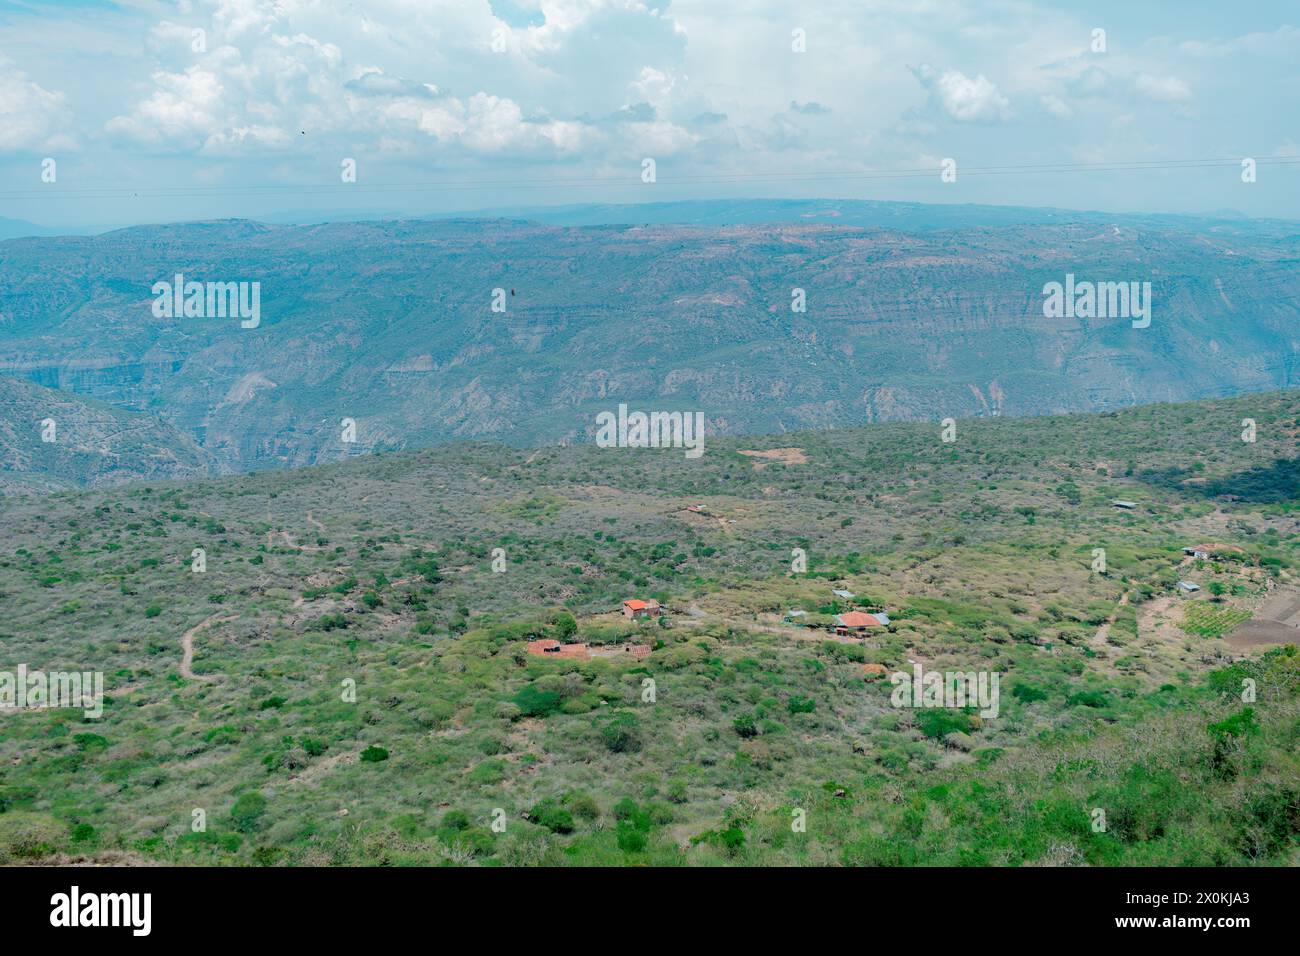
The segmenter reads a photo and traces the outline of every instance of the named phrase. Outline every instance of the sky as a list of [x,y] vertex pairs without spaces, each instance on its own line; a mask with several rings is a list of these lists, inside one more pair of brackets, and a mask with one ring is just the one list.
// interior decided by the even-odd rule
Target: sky
[[[1220,212],[1300,219],[1300,9],[1294,2],[1203,3],[1150,0],[1080,4],[1021,0],[827,0],[811,4],[760,0],[321,0],[123,0],[0,0],[0,216],[67,228],[236,217],[313,219],[361,211],[405,215],[555,204],[749,197],[823,197],[1044,206],[1124,212]],[[1243,183],[1241,159],[1256,160],[1256,181]],[[947,159],[955,162],[955,181],[940,176]],[[643,182],[646,159],[654,160],[654,182]]]

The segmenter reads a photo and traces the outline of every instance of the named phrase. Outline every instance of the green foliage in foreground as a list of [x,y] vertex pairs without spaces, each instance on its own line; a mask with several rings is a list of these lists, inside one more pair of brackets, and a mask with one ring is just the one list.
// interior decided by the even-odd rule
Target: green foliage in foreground
[[[71,859],[198,864],[551,865],[1297,864],[1297,654],[1234,643],[1233,625],[1271,599],[1296,592],[1295,497],[1278,494],[1294,459],[1300,392],[1089,417],[962,423],[958,445],[942,445],[929,425],[780,437],[807,452],[807,465],[756,464],[721,439],[702,460],[557,448],[529,454],[473,445],[279,474],[0,501],[0,595],[7,665],[103,670],[108,691],[101,720],[60,709],[0,715],[0,863]],[[1000,710],[894,708],[887,676],[914,657],[930,667],[1002,674]],[[781,621],[789,609],[844,613],[832,586],[888,608],[894,624],[852,644]],[[1224,561],[1183,569],[1180,546],[1214,539],[1241,548]],[[556,659],[526,652],[534,636],[587,644],[594,657]],[[620,600],[653,596],[670,608],[658,624],[623,620]],[[1194,573],[1216,600],[1178,596],[1176,580]],[[1244,414],[1261,421],[1260,444],[1244,446],[1234,429]],[[1229,488],[1243,474],[1247,500],[1207,500],[1206,487]],[[180,674],[183,634],[192,638],[194,679]],[[807,550],[810,573],[790,574],[791,548]],[[208,572],[190,572],[190,550],[206,548]],[[1106,548],[1108,572],[1089,569],[1097,547]],[[654,649],[643,660],[623,651],[629,641]],[[492,571],[494,548],[504,549],[508,571]],[[1142,502],[1131,513],[1110,506],[1115,497]],[[707,502],[709,517],[683,511],[694,500]]]

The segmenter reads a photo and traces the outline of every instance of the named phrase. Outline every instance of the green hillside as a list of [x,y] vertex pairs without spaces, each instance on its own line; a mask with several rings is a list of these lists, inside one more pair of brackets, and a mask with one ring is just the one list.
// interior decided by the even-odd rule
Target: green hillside
[[[0,499],[0,668],[102,670],[110,696],[99,721],[68,710],[0,711],[0,860],[63,859],[210,864],[536,864],[1161,865],[1296,864],[1300,819],[1300,660],[1294,649],[1300,605],[1300,390],[1087,415],[957,421],[955,442],[942,442],[938,422],[710,440],[698,460],[673,450],[456,444],[305,469]],[[999,709],[894,707],[888,675],[912,667],[999,675]],[[823,626],[856,607],[888,613],[891,625],[839,640]],[[663,617],[631,622],[618,609],[630,597],[662,601]],[[528,653],[533,638],[586,644],[586,657]],[[1242,442],[1243,419],[1255,420],[1257,441]],[[1207,544],[1212,559],[1182,554]]]

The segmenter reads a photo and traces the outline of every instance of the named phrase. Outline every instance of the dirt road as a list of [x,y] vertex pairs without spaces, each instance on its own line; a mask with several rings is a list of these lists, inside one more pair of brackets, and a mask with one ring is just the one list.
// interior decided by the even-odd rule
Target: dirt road
[[231,615],[223,616],[219,613],[213,615],[186,631],[182,637],[182,645],[183,653],[180,665],[180,673],[185,679],[206,682],[211,682],[217,679],[212,676],[195,674],[192,669],[193,655],[193,638],[200,631],[215,623],[219,623],[236,620],[237,615]]

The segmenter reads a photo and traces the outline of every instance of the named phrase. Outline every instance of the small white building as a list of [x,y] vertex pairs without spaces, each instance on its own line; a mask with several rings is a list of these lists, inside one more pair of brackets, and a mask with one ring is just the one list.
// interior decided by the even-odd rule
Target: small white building
[[1198,584],[1188,581],[1179,581],[1177,585],[1180,590],[1189,593],[1200,591],[1201,589]]

